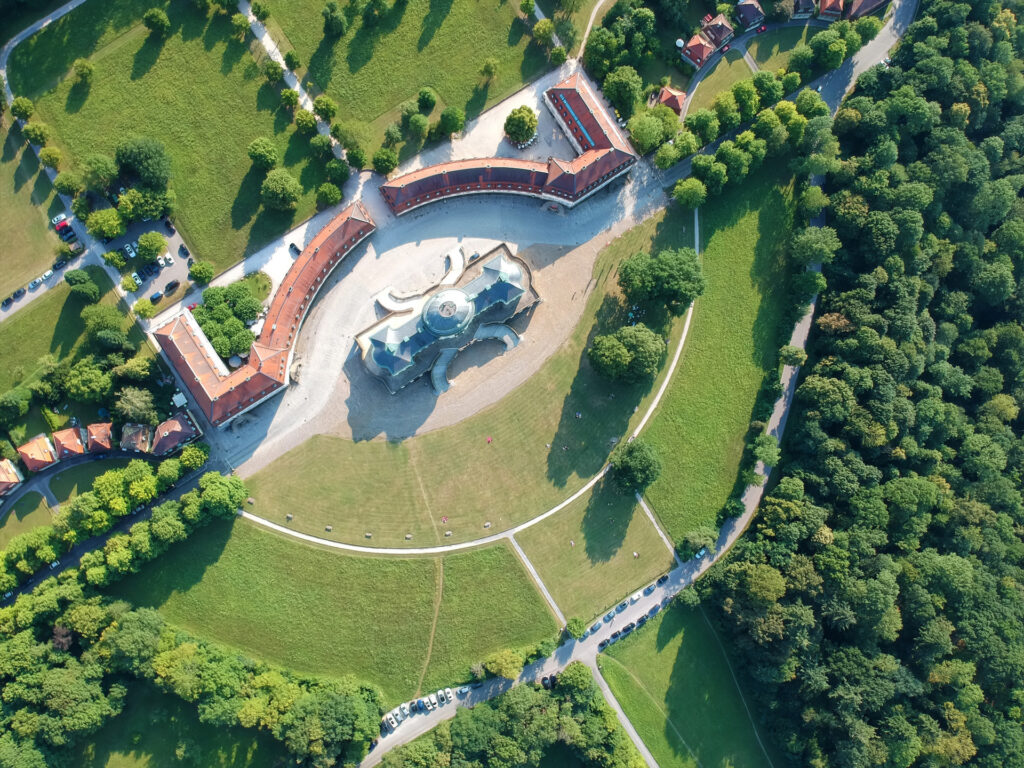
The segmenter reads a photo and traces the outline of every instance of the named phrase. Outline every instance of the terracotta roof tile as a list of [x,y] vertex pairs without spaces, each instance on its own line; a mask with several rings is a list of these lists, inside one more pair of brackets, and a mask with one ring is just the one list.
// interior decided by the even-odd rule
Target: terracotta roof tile
[[193,423],[186,413],[179,412],[157,426],[151,452],[157,455],[163,455],[173,451],[196,437],[198,433]]
[[7,494],[21,483],[23,479],[16,465],[8,459],[0,459],[0,496]]
[[128,423],[123,426],[120,446],[123,450],[127,450],[146,453],[150,452],[153,438],[153,428],[148,425],[136,424]]
[[97,423],[88,425],[87,430],[87,447],[90,452],[100,452],[112,450],[112,423]]
[[706,39],[700,34],[694,34],[687,43],[683,50],[684,56],[692,63],[698,66],[704,65],[708,57],[714,53],[715,47]]
[[45,434],[40,434],[16,449],[26,467],[31,471],[35,472],[45,468],[58,461],[52,445]]
[[670,107],[676,114],[681,114],[686,98],[686,93],[668,86],[663,86],[658,96],[658,102]]
[[87,437],[84,429],[76,427],[53,432],[53,442],[57,456],[62,459],[67,457],[86,454],[86,443]]

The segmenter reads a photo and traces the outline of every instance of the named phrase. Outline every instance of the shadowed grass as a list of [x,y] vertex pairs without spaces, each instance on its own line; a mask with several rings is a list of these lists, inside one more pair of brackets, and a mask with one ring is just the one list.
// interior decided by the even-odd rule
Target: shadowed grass
[[30,492],[23,495],[0,519],[0,549],[4,548],[12,538],[40,526],[52,523],[52,514],[42,495],[36,492]]
[[774,71],[787,65],[794,47],[800,43],[804,43],[810,34],[820,28],[816,28],[809,26],[786,28],[772,30],[756,36],[747,46],[748,51],[761,69]]
[[752,72],[739,50],[730,50],[722,56],[711,72],[701,80],[686,114],[690,114],[702,108],[710,108],[717,94],[721,91],[730,89],[734,83],[752,76]]
[[124,467],[129,463],[129,459],[109,459],[79,465],[69,468],[50,478],[49,482],[50,490],[62,505],[77,496],[90,490],[94,479],[108,470]]

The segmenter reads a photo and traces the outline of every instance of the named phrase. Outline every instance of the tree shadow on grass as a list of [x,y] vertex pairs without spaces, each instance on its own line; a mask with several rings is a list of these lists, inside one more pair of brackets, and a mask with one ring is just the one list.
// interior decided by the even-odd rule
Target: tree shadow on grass
[[430,0],[428,11],[423,20],[421,33],[417,45],[417,50],[422,51],[431,41],[450,13],[454,0]]
[[239,41],[236,37],[232,36],[228,40],[222,55],[221,68],[221,73],[225,75],[230,74],[249,51],[248,45],[244,42]]
[[296,131],[290,135],[282,160],[282,165],[290,167],[298,164],[308,157],[309,153],[309,137]]
[[275,134],[279,134],[285,131],[291,124],[293,120],[293,114],[282,106],[277,109],[274,115],[273,128]]
[[464,108],[467,120],[472,119],[480,115],[486,106],[490,84],[489,82],[475,84],[471,95]]
[[320,41],[310,58],[306,74],[304,80],[307,86],[311,84],[321,91],[326,90],[333,76],[336,59],[335,47],[338,39],[330,39],[325,36]]
[[[31,200],[34,205],[39,206],[43,204],[49,196],[52,190],[52,186],[48,176],[44,173],[38,173],[35,178],[31,194]],[[63,209],[63,205],[61,205],[61,210]]]
[[150,34],[146,38],[134,56],[130,79],[134,81],[140,79],[150,71],[159,58],[165,43],[165,38],[155,34]]
[[375,25],[368,27],[364,25],[358,29],[349,43],[346,59],[349,66],[350,74],[354,74],[372,59],[377,42],[382,37],[394,31],[400,24],[408,2],[401,2],[392,6],[389,11],[380,18]]
[[231,225],[233,229],[237,230],[242,228],[248,224],[256,214],[260,206],[260,188],[265,177],[264,172],[251,165],[242,180],[232,206],[231,213]]
[[63,304],[57,318],[50,344],[49,351],[59,359],[69,356],[82,331],[82,325],[80,316],[83,305],[81,301],[74,296],[68,295]]
[[585,542],[585,551],[591,563],[608,562],[618,553],[622,546],[637,504],[633,496],[620,490],[611,479],[606,476],[595,485],[586,508],[581,527]]
[[[14,191],[18,192],[31,180],[35,180],[39,174],[40,168],[40,164],[35,154],[27,145],[22,145],[20,157],[18,160],[18,167],[14,174]],[[17,145],[11,146],[12,152],[12,157],[18,152]]]
[[69,89],[65,102],[64,111],[70,114],[77,113],[81,109],[88,97],[91,90],[91,86],[88,82],[78,81]]
[[175,3],[168,7],[168,14],[172,24],[172,33],[180,35],[183,41],[189,41],[199,39],[203,34],[209,24],[209,18],[205,12],[198,11],[193,4]]

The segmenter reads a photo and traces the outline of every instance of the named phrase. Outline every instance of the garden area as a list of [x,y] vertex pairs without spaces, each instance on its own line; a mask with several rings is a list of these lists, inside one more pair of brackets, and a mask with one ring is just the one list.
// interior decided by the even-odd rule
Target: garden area
[[[344,7],[347,31],[337,37],[324,35],[323,0],[268,0],[268,29],[284,51],[293,51],[300,63],[298,71],[314,95],[323,92],[339,104],[338,124],[346,136],[372,154],[384,138],[386,128],[400,118],[399,104],[411,99],[415,101],[420,88],[428,87],[438,95],[431,120],[448,105],[463,109],[468,120],[551,68],[545,50],[532,40],[530,29],[518,12],[518,3],[495,0],[450,0],[440,3],[429,0],[404,0],[393,4],[379,2],[380,15],[373,24],[367,22],[368,13],[357,14],[355,4]],[[489,78],[481,72],[488,59],[496,61],[495,74]],[[403,158],[419,148],[413,144],[402,148]]]
[[[62,171],[81,172],[84,159],[95,154],[112,155],[119,141],[134,134],[163,144],[170,167],[169,185],[176,197],[175,219],[196,258],[211,262],[219,272],[314,213],[317,188],[325,179],[323,163],[312,155],[309,142],[292,124],[292,114],[281,106],[279,91],[267,81],[247,42],[240,41],[227,15],[199,13],[191,3],[171,3],[165,7],[170,27],[164,35],[149,30],[139,22],[152,1],[140,0],[111,4],[90,0],[19,45],[11,54],[9,71],[11,90],[36,102],[33,120],[51,126],[51,144],[63,153]],[[285,211],[262,206],[263,171],[254,167],[246,148],[256,137],[267,137],[274,147],[280,165],[298,184],[293,207]],[[72,63],[81,57],[92,65],[92,77],[86,82],[71,73]]]
[[441,558],[380,558],[352,556],[304,544],[241,521],[212,523],[199,537],[176,547],[112,589],[112,593],[138,606],[156,607],[170,621],[195,633],[296,671],[334,676],[352,675],[380,687],[391,705],[420,691],[469,679],[470,667],[501,648],[528,648],[555,635],[555,620],[525,571],[507,544]]
[[43,525],[48,525],[52,523],[52,514],[50,509],[42,495],[36,492],[30,492],[25,494],[5,512],[0,520],[0,550],[5,548],[12,538]]
[[[295,514],[288,526],[318,536],[363,544],[365,532],[372,532],[375,546],[424,546],[475,539],[527,520],[565,499],[603,468],[615,443],[639,421],[665,373],[664,364],[654,378],[631,383],[607,380],[588,363],[585,349],[594,336],[619,328],[627,314],[616,283],[618,263],[637,252],[656,250],[668,242],[658,216],[628,231],[600,252],[593,272],[595,283],[580,321],[565,343],[531,379],[495,405],[455,425],[398,442],[380,439],[360,442],[319,434],[246,479],[257,502],[252,512],[282,524],[286,513]],[[502,467],[502,472],[482,472],[477,462],[451,462],[451,457],[487,449],[489,465]],[[682,330],[682,318],[672,318],[663,330],[668,349],[674,350]],[[693,243],[692,226],[676,221],[672,243]]]
[[722,55],[711,71],[704,75],[692,97],[686,114],[691,114],[697,110],[704,108],[710,108],[715,98],[720,92],[729,90],[733,84],[747,78],[751,77],[752,73],[741,52],[737,50],[731,50]]
[[642,739],[662,768],[730,768],[737,765],[746,768],[770,768],[773,764],[760,744],[758,730],[729,667],[729,661],[713,630],[699,610],[683,606],[676,602],[640,630],[611,646],[598,660],[602,674]]
[[81,494],[91,490],[95,478],[107,471],[113,469],[119,469],[127,466],[130,460],[126,458],[115,458],[85,463],[61,471],[49,479],[49,488],[59,503],[63,505]]
[[747,50],[761,69],[776,70],[787,66],[794,48],[800,44],[805,44],[812,33],[817,31],[821,28],[809,25],[804,27],[790,27],[770,30],[753,38],[747,45]]
[[516,539],[536,569],[565,617],[578,617],[588,621],[629,593],[644,586],[675,566],[673,556],[633,496],[619,490],[609,479],[600,482],[588,493],[551,517],[516,534]]

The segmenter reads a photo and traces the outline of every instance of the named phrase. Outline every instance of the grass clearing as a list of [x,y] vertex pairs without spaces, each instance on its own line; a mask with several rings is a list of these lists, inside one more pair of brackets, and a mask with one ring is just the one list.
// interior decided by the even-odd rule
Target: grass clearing
[[[295,514],[288,526],[325,538],[362,543],[366,532],[373,533],[373,545],[418,547],[469,540],[509,528],[561,502],[603,468],[614,442],[641,418],[665,371],[654,382],[629,387],[601,379],[586,362],[585,349],[591,336],[624,323],[616,291],[616,268],[621,259],[667,240],[693,243],[692,224],[674,217],[669,239],[660,215],[638,225],[606,247],[598,257],[594,272],[594,286],[580,321],[563,345],[530,380],[493,406],[453,426],[394,443],[381,439],[357,442],[327,435],[316,436],[247,479],[257,503],[254,512],[282,524],[287,513]],[[677,317],[668,332],[670,350],[676,345],[684,323]],[[477,453],[499,471],[484,471],[478,461],[452,460]]]
[[96,477],[109,470],[121,468],[127,465],[130,460],[121,458],[90,462],[66,469],[49,479],[49,488],[60,504],[66,503],[75,497],[90,490],[93,482]]
[[[135,133],[160,140],[166,146],[172,165],[171,187],[177,195],[176,221],[195,256],[212,262],[220,271],[310,215],[315,209],[315,187],[324,180],[321,162],[309,158],[307,138],[297,135],[286,111],[279,109],[277,90],[268,85],[247,45],[231,37],[229,18],[220,13],[207,17],[189,3],[177,2],[165,6],[173,27],[165,40],[153,39],[138,21],[153,2],[144,0],[107,3],[91,0],[19,45],[11,55],[9,68],[11,89],[36,100],[37,117],[53,126],[54,142],[72,163],[94,152],[111,153],[119,138]],[[253,170],[245,148],[256,136],[270,136],[277,146],[282,166],[300,181],[304,192],[294,212],[269,212],[261,209],[259,194],[263,174]],[[68,74],[73,59],[85,56],[95,65],[96,74],[90,87],[77,86]]]
[[[385,127],[396,118],[398,105],[409,99],[415,99],[421,87],[431,87],[439,97],[432,119],[436,120],[443,106],[461,106],[470,119],[550,68],[545,52],[532,41],[529,28],[518,15],[518,4],[501,0],[410,0],[394,4],[375,27],[365,27],[360,13],[354,18],[348,32],[337,41],[323,38],[322,0],[270,0],[270,31],[284,50],[293,49],[302,61],[303,82],[317,92],[325,92],[339,104],[338,120],[373,153],[382,140]],[[488,57],[498,60],[498,73],[488,84],[479,71]]]
[[[566,617],[576,616],[589,620],[631,592],[651,581],[674,566],[673,557],[642,509],[633,497],[618,490],[612,482],[598,483],[592,491],[546,520],[516,534],[516,538]],[[641,557],[634,559],[632,552],[637,552]]]
[[[686,114],[691,114],[695,111],[704,108],[710,108],[719,92],[730,89],[734,83],[752,76],[752,72],[740,52],[734,49],[727,52],[722,56],[712,70],[701,80]],[[727,193],[721,197],[725,199],[732,196]]]
[[646,745],[662,768],[732,768],[769,768],[771,763],[758,743],[756,729],[745,709],[742,697],[730,672],[727,659],[712,629],[700,612],[675,603],[644,627],[611,647],[598,657],[602,674]]
[[[442,571],[437,558],[386,558],[356,557],[290,540],[243,521],[215,523],[116,586],[111,592],[135,604],[158,608],[168,620],[206,638],[238,648],[245,653],[303,672],[339,676],[350,674],[379,686],[389,702],[396,703],[416,693],[427,662],[427,644],[435,619],[435,601]],[[554,623],[538,593],[527,594],[529,579],[512,554],[493,548],[444,558],[445,582],[428,678],[435,685],[450,685],[463,678],[470,665],[502,647],[536,643],[554,631]]]
[[63,208],[35,154],[24,139],[19,129],[0,119],[0,212],[0,242],[3,246],[0,264],[0,297],[5,297],[47,270],[55,257],[55,249],[59,241],[49,226],[49,219]]
[[788,64],[793,48],[801,43],[806,43],[807,39],[812,32],[822,29],[808,25],[803,27],[790,27],[771,30],[756,36],[747,46],[748,51],[761,69],[774,71]]
[[[134,682],[130,687],[123,712],[88,739],[86,744],[76,751],[72,764],[82,768],[177,768],[183,764],[203,766],[207,768],[275,768],[286,761],[284,749],[267,734],[240,728],[226,728],[199,722],[194,706],[170,694],[163,693],[150,683]],[[175,755],[182,748],[183,758]]]
[[2,549],[16,536],[43,525],[49,525],[52,521],[52,514],[49,507],[41,494],[37,492],[30,492],[24,494],[0,519],[0,549]]
[[754,403],[765,376],[776,372],[778,347],[788,339],[790,328],[782,326],[787,303],[783,247],[793,220],[792,177],[782,161],[756,169],[740,188],[729,191],[700,210],[706,292],[695,304],[692,326],[676,374],[645,434],[664,459],[662,475],[647,489],[646,497],[670,537],[677,541],[696,526],[715,523],[717,513],[733,491]]

